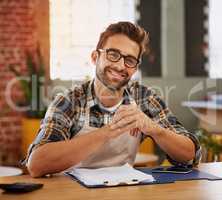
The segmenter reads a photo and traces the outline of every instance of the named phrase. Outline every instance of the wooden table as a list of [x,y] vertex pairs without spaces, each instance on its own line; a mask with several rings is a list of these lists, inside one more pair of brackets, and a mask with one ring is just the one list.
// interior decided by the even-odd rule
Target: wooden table
[[[92,200],[136,200],[134,199],[143,200],[222,200],[222,181],[209,181],[205,180],[187,181],[179,181],[174,183],[166,184],[155,185],[133,186],[116,187],[108,188],[92,189],[88,189],[80,185],[76,182],[72,180],[68,177],[59,175],[48,178],[44,178],[34,179],[27,175],[21,175],[23,176],[5,177],[0,177],[0,183],[25,182],[30,182],[43,183],[44,187],[39,190],[24,194],[5,194],[0,192],[0,200],[9,200],[13,199],[20,200]],[[222,162],[218,163],[212,163],[202,164],[198,167],[203,171],[206,171],[218,176],[222,176]]]

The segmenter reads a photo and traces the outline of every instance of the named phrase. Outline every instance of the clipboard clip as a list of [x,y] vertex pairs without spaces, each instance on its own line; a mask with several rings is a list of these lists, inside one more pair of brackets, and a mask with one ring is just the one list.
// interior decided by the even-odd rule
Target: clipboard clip
[[104,185],[107,186],[115,186],[128,185],[132,185],[136,184],[134,185],[141,183],[136,179],[131,179],[133,180],[123,182],[113,181],[112,182],[108,181],[104,181]]

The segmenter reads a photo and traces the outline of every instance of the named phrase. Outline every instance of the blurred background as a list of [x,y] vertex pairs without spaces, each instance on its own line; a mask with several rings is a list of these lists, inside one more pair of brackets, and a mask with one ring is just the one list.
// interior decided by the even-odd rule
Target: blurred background
[[[134,78],[157,91],[162,97],[179,120],[188,130],[193,132],[199,136],[206,151],[203,161],[220,161],[222,124],[222,42],[221,11],[222,5],[221,0],[90,0],[0,0],[0,165],[12,165],[17,166],[26,153],[28,145],[33,139],[38,130],[39,124],[50,102],[58,92],[62,92],[76,84],[93,77],[95,69],[90,62],[90,52],[94,49],[99,37],[99,33],[109,24],[118,21],[132,21],[144,27],[150,33],[150,49],[149,54],[143,57],[143,62]],[[141,151],[160,154],[159,150],[155,150],[154,144],[150,142],[144,145]]]

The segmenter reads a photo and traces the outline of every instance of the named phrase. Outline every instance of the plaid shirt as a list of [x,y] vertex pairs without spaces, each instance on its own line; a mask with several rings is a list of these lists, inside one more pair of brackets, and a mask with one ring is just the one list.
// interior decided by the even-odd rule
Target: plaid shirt
[[[32,151],[41,145],[51,142],[55,142],[64,140],[68,140],[74,137],[82,128],[84,124],[86,104],[90,110],[89,123],[90,126],[99,128],[110,122],[114,114],[103,109],[99,104],[94,92],[94,86],[93,81],[88,81],[67,91],[65,94],[55,96],[56,97],[49,107],[44,119],[42,120],[38,135],[29,148],[27,157],[25,161],[27,161]],[[184,135],[190,138],[194,142],[196,151],[195,158],[191,161],[187,163],[180,163],[167,156],[170,162],[175,165],[194,165],[198,164],[201,156],[201,149],[197,138],[191,133],[187,131],[170,111],[161,98],[152,90],[136,82],[130,82],[124,91],[122,104],[129,104],[133,98],[135,102],[136,102],[140,109],[150,118],[164,128],[174,131],[175,133]],[[147,136],[142,133],[142,140]]]

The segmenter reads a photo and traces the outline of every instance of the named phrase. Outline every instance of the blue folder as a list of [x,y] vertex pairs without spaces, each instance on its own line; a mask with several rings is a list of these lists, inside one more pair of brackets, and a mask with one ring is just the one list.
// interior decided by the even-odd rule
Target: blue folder
[[[190,172],[185,174],[175,173],[152,173],[152,169],[147,168],[143,168],[141,169],[137,169],[144,173],[149,174],[150,174],[155,178],[157,182],[164,183],[179,181],[192,180],[212,180],[210,181],[217,180],[222,180],[222,177],[218,177],[208,173],[200,171],[201,170],[194,169]],[[154,182],[153,184],[155,184]]]
[[217,180],[222,180],[222,177],[218,177],[208,173],[200,171],[201,170],[194,169],[190,172],[185,174],[165,173],[156,173],[158,172],[152,173],[152,169],[148,168],[138,168],[136,169],[144,173],[151,175],[155,178],[155,181],[151,182],[147,182],[145,181],[133,184],[129,184],[131,185],[121,183],[121,184],[113,186],[101,185],[87,185],[82,182],[79,180],[74,176],[68,172],[64,173],[73,179],[78,182],[82,185],[88,188],[102,188],[107,187],[126,186],[139,185],[143,185],[160,184],[173,183],[176,181],[196,180],[208,180],[212,181]]

